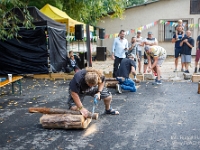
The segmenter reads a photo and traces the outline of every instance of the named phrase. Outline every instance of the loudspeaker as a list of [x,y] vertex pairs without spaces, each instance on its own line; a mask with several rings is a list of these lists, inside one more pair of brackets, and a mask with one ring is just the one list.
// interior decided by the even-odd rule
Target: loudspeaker
[[106,59],[106,55],[107,57],[106,52],[107,51],[106,47],[97,47],[96,50],[96,60],[101,61],[105,61]]
[[99,29],[99,37],[100,39],[104,39],[105,35],[105,29]]
[[75,25],[75,39],[78,40],[82,40],[84,37],[84,32],[83,25],[81,24],[77,25]]

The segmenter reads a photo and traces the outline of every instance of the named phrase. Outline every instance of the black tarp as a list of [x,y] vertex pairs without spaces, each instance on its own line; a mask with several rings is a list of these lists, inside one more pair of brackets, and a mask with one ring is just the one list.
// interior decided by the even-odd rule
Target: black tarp
[[[48,73],[48,67],[47,60],[48,60],[46,40],[45,30],[47,30],[49,42],[48,43],[49,51],[50,63],[55,72],[59,72],[62,68],[66,61],[67,54],[66,43],[66,25],[56,22],[50,18],[41,13],[36,7],[29,7],[28,9],[30,14],[34,19],[33,23],[36,27],[36,30],[30,30],[26,29],[21,26],[19,33],[21,35],[17,39],[13,39],[5,41],[0,41],[0,74],[6,74],[10,73],[15,74],[33,74]],[[18,8],[12,10],[16,14],[20,20],[25,20],[21,12]]]
[[0,74],[9,74],[7,73],[16,74],[27,74],[44,73],[48,73],[48,68],[47,57],[48,57],[46,45],[46,41],[45,28],[37,28],[34,30],[21,29],[19,32],[19,37],[4,41],[0,41]]

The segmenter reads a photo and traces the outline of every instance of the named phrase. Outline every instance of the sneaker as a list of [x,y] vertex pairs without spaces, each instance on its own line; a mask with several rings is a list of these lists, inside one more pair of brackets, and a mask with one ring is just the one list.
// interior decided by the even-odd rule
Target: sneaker
[[189,73],[188,69],[187,71],[186,69],[185,73]]
[[195,67],[195,69],[194,73],[197,73],[197,67]]
[[156,83],[158,81],[158,77],[156,77],[155,80]]
[[185,71],[182,67],[181,72],[185,72]]
[[177,72],[177,69],[176,69],[172,72]]
[[160,84],[158,85],[162,84],[161,80],[157,80],[156,84]]
[[117,92],[121,94],[122,92],[120,84],[116,84],[116,90],[119,91]]

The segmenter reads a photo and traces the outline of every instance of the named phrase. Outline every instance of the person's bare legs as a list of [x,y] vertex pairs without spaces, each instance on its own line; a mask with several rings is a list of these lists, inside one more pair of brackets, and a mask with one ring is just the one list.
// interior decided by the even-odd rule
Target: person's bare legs
[[189,63],[188,62],[184,63],[185,65],[185,69],[187,70],[190,71],[188,70],[189,64]]
[[179,57],[175,58],[175,70],[177,70],[178,62],[178,58]]
[[144,69],[143,73],[146,73],[147,67],[146,63],[145,65],[144,63]]
[[[104,99],[103,99],[105,107],[105,110],[109,110],[110,109],[110,105],[112,100],[112,95],[109,96]],[[115,111],[115,114],[118,115],[120,113],[117,111]]]
[[157,65],[156,67],[157,75],[157,79],[160,80],[161,80],[161,76],[160,78],[161,75],[160,66]]
[[139,73],[141,73],[141,60],[138,60],[138,65]]
[[111,109],[110,108],[110,106],[112,99],[112,95],[109,96],[104,99],[103,99],[106,111],[107,110]]

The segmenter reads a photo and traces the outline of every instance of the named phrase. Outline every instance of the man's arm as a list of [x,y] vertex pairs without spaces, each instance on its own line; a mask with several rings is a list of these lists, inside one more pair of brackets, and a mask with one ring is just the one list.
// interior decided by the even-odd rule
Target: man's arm
[[136,75],[135,67],[133,66],[131,66],[131,72],[135,77]]
[[154,56],[154,62],[151,67],[152,70],[157,64],[158,60],[158,56]]
[[89,111],[85,108],[83,106],[78,94],[75,92],[71,91],[71,95],[78,109],[85,118],[87,118],[87,117],[89,113]]
[[80,109],[83,107],[83,106],[78,94],[75,92],[71,91],[71,95],[75,103],[79,110]]
[[112,52],[112,59],[115,59],[114,53],[116,48],[116,38],[115,38],[113,43]]

